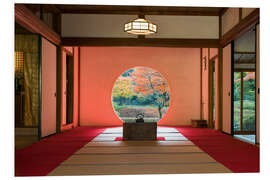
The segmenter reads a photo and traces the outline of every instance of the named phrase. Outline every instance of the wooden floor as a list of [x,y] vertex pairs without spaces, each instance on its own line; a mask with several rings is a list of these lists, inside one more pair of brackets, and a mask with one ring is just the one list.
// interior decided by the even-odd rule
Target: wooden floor
[[109,175],[132,174],[169,174],[192,173],[230,173],[231,171],[216,161],[191,142],[192,141],[129,141],[128,142],[122,141],[100,142],[91,141],[56,168],[49,175],[53,176],[58,175]]

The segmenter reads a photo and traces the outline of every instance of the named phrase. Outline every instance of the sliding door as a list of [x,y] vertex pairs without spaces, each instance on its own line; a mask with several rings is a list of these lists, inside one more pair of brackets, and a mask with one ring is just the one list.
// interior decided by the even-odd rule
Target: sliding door
[[51,43],[47,40],[43,38],[41,44],[42,48],[42,57],[41,55],[42,61],[42,93],[42,102],[41,123],[41,137],[43,137],[56,133],[56,57],[57,59],[56,50],[56,46]]
[[260,96],[259,92],[260,88],[260,27],[259,23],[256,27],[256,143],[260,143]]
[[223,96],[222,94],[223,99],[222,104],[223,108],[222,117],[223,115],[222,131],[226,133],[231,134],[232,133],[231,126],[231,71],[232,45],[230,44],[223,48],[223,81]]

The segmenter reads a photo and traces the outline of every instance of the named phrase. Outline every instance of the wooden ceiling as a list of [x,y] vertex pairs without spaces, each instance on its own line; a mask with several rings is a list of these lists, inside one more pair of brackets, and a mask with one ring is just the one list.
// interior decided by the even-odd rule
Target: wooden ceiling
[[181,15],[204,16],[219,16],[227,8],[211,7],[180,7],[152,6],[124,6],[102,5],[72,5],[54,4],[56,5],[50,4],[25,4],[30,10],[35,11],[39,10],[41,6],[43,10],[44,11],[48,11],[56,13],[61,13],[84,14],[134,14],[139,15],[137,14],[152,15]]

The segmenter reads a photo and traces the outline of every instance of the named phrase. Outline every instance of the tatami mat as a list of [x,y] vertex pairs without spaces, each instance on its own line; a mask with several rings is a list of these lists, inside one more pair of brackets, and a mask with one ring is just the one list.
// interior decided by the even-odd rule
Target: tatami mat
[[167,154],[169,153],[159,154],[154,154],[156,153],[148,154],[117,154],[119,153],[111,154],[105,154],[100,155],[90,154],[84,155],[86,154],[78,154],[73,156],[64,162],[63,164],[87,164],[91,165],[100,164],[105,164],[124,163],[128,163],[126,164],[133,163],[171,163],[200,162],[200,163],[205,162],[215,162],[215,160],[206,154],[202,152],[196,152],[192,153],[180,153],[174,154],[176,153]]
[[171,147],[167,146],[137,146],[129,147],[131,146],[120,147],[110,148],[104,147],[106,148],[96,147],[91,147],[87,146],[89,147],[85,147],[76,152],[75,154],[81,154],[85,153],[88,154],[92,153],[96,154],[101,153],[126,153],[149,153],[170,153],[189,152],[202,152],[198,147],[194,146],[169,146]]
[[193,173],[227,173],[232,172],[221,164],[214,162],[208,163],[165,163],[159,164],[155,163],[147,164],[143,163],[137,164],[119,164],[99,165],[95,165],[91,166],[87,165],[62,165],[53,170],[49,175],[106,175],[110,175],[133,174],[170,174]]
[[158,137],[165,137],[165,141],[115,141],[115,137],[122,137],[122,128],[109,128],[90,142],[76,152],[48,175],[102,175],[125,174],[165,174],[188,173],[218,173],[231,172],[231,171],[215,160],[196,146],[173,128],[159,127],[158,130]]

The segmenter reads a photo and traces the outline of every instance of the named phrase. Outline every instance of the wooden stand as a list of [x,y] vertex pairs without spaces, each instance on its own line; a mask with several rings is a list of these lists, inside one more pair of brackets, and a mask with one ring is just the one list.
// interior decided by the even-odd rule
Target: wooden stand
[[206,128],[207,126],[207,121],[205,120],[191,120],[191,123],[192,127],[197,128]]
[[124,123],[123,126],[123,140],[156,140],[157,136],[157,123],[155,122],[147,123]]

